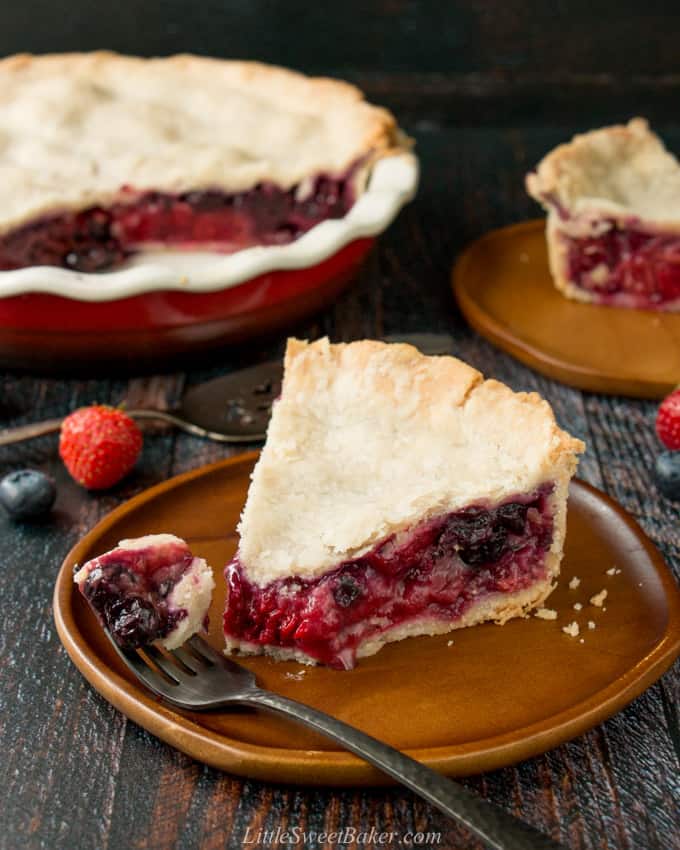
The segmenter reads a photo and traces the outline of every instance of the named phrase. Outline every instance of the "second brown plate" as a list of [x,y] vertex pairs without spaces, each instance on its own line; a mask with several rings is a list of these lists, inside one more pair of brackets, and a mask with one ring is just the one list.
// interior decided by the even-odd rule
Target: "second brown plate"
[[[656,680],[680,652],[680,593],[659,554],[632,519],[604,495],[581,482],[572,483],[566,551],[560,584],[547,603],[559,612],[557,621],[529,619],[511,621],[504,626],[482,625],[439,637],[413,639],[390,645],[373,657],[361,660],[354,671],[342,672],[259,658],[243,660],[265,687],[318,707],[382,739],[448,775],[462,775],[493,769],[535,755],[579,734],[614,713]],[[182,712],[160,704],[121,664],[72,580],[73,566],[109,548],[122,538],[167,530],[183,537],[220,572],[237,545],[236,526],[257,455],[251,452],[173,479],[137,496],[104,519],[72,550],[62,566],[55,589],[54,610],[59,635],[71,658],[91,684],[120,711],[162,739],[196,759],[237,774],[280,782],[345,785],[386,783],[384,775],[333,744],[289,722],[259,713],[242,711]],[[225,582],[217,575],[217,589],[211,612],[210,643],[219,648]],[[562,627],[575,619],[580,623],[582,642],[563,633]],[[605,588],[609,591],[603,609],[589,604],[589,597]],[[570,591],[566,582],[576,574],[582,584]],[[615,576],[605,574],[613,565],[621,572]],[[578,601],[584,606],[578,613],[572,606]]]
[[453,268],[453,288],[463,314],[476,331],[532,368],[552,378],[580,389],[597,392],[656,399],[665,396],[680,382],[680,313],[665,313],[589,305],[566,298],[554,287],[548,266],[544,220],[532,220],[490,232],[467,247]]

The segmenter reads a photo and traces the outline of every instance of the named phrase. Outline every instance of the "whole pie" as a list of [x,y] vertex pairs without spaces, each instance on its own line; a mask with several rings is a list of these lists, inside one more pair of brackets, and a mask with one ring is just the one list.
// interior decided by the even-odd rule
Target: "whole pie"
[[560,145],[546,156],[526,179],[527,191],[548,211],[547,232],[550,266],[557,287],[567,296],[582,301],[613,306],[672,311],[680,310],[680,164],[640,117],[625,125],[608,127],[577,136],[568,144]]
[[281,396],[275,403],[266,442],[255,470],[240,524],[239,552],[225,570],[228,590],[224,622],[227,649],[350,669],[358,657],[376,653],[385,643],[416,635],[432,635],[490,620],[502,623],[539,605],[553,589],[563,552],[568,484],[584,446],[557,426],[550,406],[536,394],[517,393],[452,357],[426,357],[411,346],[370,341],[333,345],[324,339],[312,344],[289,340]]
[[123,540],[113,549],[76,568],[74,580],[102,624],[121,647],[131,649],[145,646],[157,641],[167,649],[175,649],[205,626],[214,584],[212,571],[204,559],[194,557],[185,541],[171,534],[152,534],[140,538]]
[[311,78],[283,69],[250,62],[223,61],[187,55],[158,59],[141,59],[101,52],[42,56],[19,55],[0,61],[0,173],[4,199],[0,212],[0,270],[48,264],[88,272],[114,268],[136,252],[163,249],[193,249],[228,252],[251,246],[288,244],[324,220],[343,217],[363,191],[375,160],[402,150],[407,142],[389,111],[367,104],[358,90],[345,82]]

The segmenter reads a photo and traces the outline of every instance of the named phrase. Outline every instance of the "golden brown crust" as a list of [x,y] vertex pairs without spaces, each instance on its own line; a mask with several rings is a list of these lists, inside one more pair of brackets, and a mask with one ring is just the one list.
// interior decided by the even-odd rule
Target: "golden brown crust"
[[254,62],[227,61],[187,55],[145,60],[102,51],[93,53],[50,54],[43,56],[17,55],[0,61],[0,107],[3,113],[3,132],[0,141],[0,173],[4,186],[0,233],[52,211],[115,203],[125,183],[137,189],[177,192],[206,188],[240,191],[267,180],[289,188],[321,173],[341,174],[360,162],[353,177],[360,192],[371,164],[378,158],[402,151],[408,144],[389,111],[366,103],[360,90],[347,83],[323,78],[310,78],[295,72]]

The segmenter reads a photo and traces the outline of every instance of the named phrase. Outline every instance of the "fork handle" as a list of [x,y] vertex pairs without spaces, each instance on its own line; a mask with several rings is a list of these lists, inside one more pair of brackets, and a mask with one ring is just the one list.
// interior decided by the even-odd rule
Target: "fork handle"
[[[11,428],[0,432],[0,446],[10,445],[58,432],[64,420],[63,417]],[[186,424],[172,415],[162,411],[140,409],[140,410],[125,411],[132,417],[138,419],[159,419],[180,427]],[[200,432],[203,429],[196,429]]]
[[[169,412],[151,409],[134,409],[124,411],[135,420],[160,420],[192,435],[226,443],[244,443],[265,438],[261,434],[225,434],[208,430],[200,426],[180,418]],[[58,418],[16,427],[0,432],[0,446],[5,446],[33,439],[59,431],[64,418]]]
[[[0,432],[0,446],[10,445],[33,439],[59,431],[63,422],[63,417],[15,427]],[[203,437],[207,434],[206,430],[178,418],[172,414],[164,411],[149,409],[135,409],[126,411],[127,415],[138,420],[142,419],[161,420],[191,434]],[[221,440],[226,439],[221,435],[217,435]]]
[[63,419],[59,418],[17,427],[0,432],[0,446],[9,445],[31,439],[59,431],[62,423]]
[[494,850],[566,850],[563,846],[501,809],[479,797],[461,785],[450,780],[394,748],[343,722],[311,707],[260,688],[247,692],[244,702],[284,715],[313,729],[330,738],[412,790],[442,812],[463,824]]

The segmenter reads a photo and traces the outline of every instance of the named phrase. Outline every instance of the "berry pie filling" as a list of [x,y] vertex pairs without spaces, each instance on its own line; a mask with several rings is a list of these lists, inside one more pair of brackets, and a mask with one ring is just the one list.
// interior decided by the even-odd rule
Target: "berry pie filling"
[[338,669],[353,668],[362,643],[387,632],[419,622],[450,624],[453,629],[471,607],[496,594],[514,594],[548,578],[547,555],[552,545],[554,520],[551,497],[554,487],[548,483],[529,494],[513,497],[495,505],[480,503],[430,519],[383,540],[369,551],[312,580],[287,577],[261,587],[250,582],[238,556],[225,568],[228,592],[224,621],[227,646],[253,652],[266,646],[290,651]]
[[73,578],[102,624],[123,649],[133,649],[147,645],[157,640],[169,650],[178,646],[207,623],[207,613],[214,584],[212,572],[204,560],[193,556],[186,543],[173,535],[159,534],[120,542],[116,548],[88,562],[77,570]]
[[633,226],[622,227],[612,220],[599,223],[605,230],[597,235],[578,238],[559,230],[559,237],[565,249],[566,276],[570,283],[586,292],[598,303],[646,309],[666,309],[675,303],[680,304],[680,236],[646,231]]
[[48,216],[15,229],[0,237],[0,271],[33,266],[56,266],[83,272],[95,272],[113,269],[141,250],[169,249],[214,251],[228,253],[258,245],[283,245],[293,242],[320,222],[344,217],[355,201],[354,176],[357,165],[339,177],[321,176],[287,190],[270,183],[262,183],[247,191],[227,193],[218,189],[194,191],[176,195],[157,192],[138,193],[127,187],[122,194],[131,198],[107,207],[98,207]]

